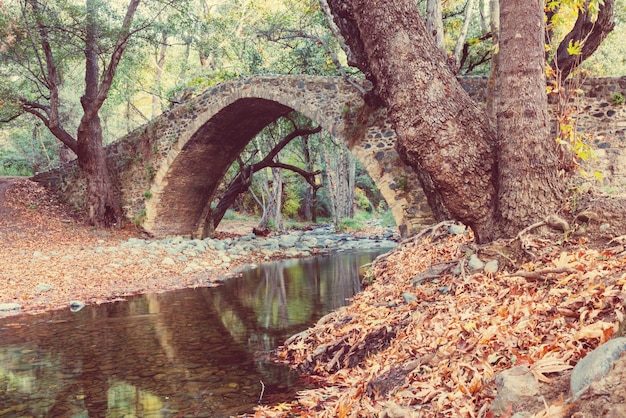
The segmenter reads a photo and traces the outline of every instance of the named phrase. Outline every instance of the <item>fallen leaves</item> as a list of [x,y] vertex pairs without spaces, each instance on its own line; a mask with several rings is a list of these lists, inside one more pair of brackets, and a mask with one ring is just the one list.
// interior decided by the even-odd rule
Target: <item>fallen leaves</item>
[[[177,261],[169,267],[159,261],[170,255],[163,251],[156,255],[137,249],[113,252],[124,241],[136,236],[137,231],[132,229],[112,230],[96,230],[84,224],[43,187],[29,180],[11,179],[7,186],[5,178],[0,185],[0,281],[0,303],[14,302],[22,306],[21,313],[32,313],[68,307],[70,301],[75,300],[98,304],[117,300],[121,297],[148,292],[158,292],[193,286],[196,282],[194,276],[181,274],[187,264]],[[208,279],[218,279],[226,270],[213,267],[210,277],[202,283],[209,286]],[[208,251],[201,256],[208,264],[217,256],[214,252]],[[36,289],[41,282],[50,285],[51,289],[41,292]]]
[[[558,247],[537,261],[523,265],[523,272],[469,275],[461,268],[455,276],[452,269],[445,269],[442,274],[434,274],[431,265],[456,265],[464,259],[471,237],[467,235],[447,235],[440,240],[421,239],[394,252],[375,264],[376,281],[355,298],[352,304],[330,315],[281,349],[280,358],[323,377],[325,386],[302,394],[292,406],[303,413],[315,412],[316,416],[369,416],[374,411],[381,416],[391,416],[401,409],[406,416],[435,417],[484,417],[495,394],[495,374],[516,365],[527,365],[537,380],[546,384],[554,384],[554,377],[568,372],[581,357],[611,336],[624,316],[622,303],[626,297],[626,259],[610,252],[601,252],[580,246],[565,251]],[[384,345],[351,363],[346,359],[339,361],[314,350],[331,347],[342,341],[375,343],[374,332],[386,324],[393,329],[396,336]],[[535,417],[563,417],[569,407],[555,400]],[[399,371],[399,366],[416,360],[420,363],[404,377]],[[406,303],[401,296],[408,293],[415,295],[415,301]],[[342,392],[344,396],[323,396],[329,392]],[[350,405],[345,398],[348,393],[355,397]]]

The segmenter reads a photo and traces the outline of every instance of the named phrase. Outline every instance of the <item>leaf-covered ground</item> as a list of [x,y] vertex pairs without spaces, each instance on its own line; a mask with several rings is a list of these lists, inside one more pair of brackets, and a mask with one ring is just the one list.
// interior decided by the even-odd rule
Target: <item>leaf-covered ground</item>
[[[546,404],[538,405],[537,416],[559,417],[564,416],[591,417],[602,416],[603,405],[593,405],[594,399],[581,400],[575,405],[567,403],[570,370],[580,358],[616,333],[623,318],[626,293],[626,254],[624,246],[615,242],[602,251],[573,243],[565,247],[538,240],[533,243],[537,258],[520,266],[511,266],[494,274],[472,273],[467,266],[467,257],[474,248],[471,235],[434,231],[418,240],[406,242],[397,250],[374,264],[374,283],[354,298],[352,304],[323,318],[314,327],[292,339],[279,350],[279,357],[319,379],[320,388],[301,393],[299,399],[290,404],[258,407],[257,416],[291,416],[339,417],[364,416],[399,417],[493,417],[488,408],[496,395],[495,375],[515,365],[528,365],[542,386]],[[516,411],[508,410],[501,417],[509,417]],[[624,399],[623,384],[619,389]]]
[[[206,286],[222,277],[228,271],[212,263],[218,253],[208,250],[201,258],[212,268],[201,274],[182,274],[187,264],[174,259],[174,264],[165,264],[160,261],[170,255],[164,251],[155,257],[144,251],[133,249],[123,253],[112,251],[131,237],[141,237],[140,231],[130,225],[127,229],[107,231],[97,230],[85,225],[72,211],[58,203],[57,199],[36,183],[21,178],[0,178],[0,303],[18,303],[22,308],[20,312],[29,314],[68,307],[71,301],[76,300],[91,304],[108,302],[122,297],[140,293],[157,292],[201,285]],[[229,268],[234,269],[240,264],[261,261],[250,258],[232,262]],[[47,284],[53,288],[45,292],[37,291],[37,284]]]

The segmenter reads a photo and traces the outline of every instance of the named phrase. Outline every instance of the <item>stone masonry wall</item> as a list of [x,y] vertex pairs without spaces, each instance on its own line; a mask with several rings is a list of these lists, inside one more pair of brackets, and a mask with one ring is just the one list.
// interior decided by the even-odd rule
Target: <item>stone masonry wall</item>
[[[199,214],[211,199],[224,171],[255,132],[274,118],[293,109],[307,116],[345,143],[364,165],[387,201],[402,232],[410,233],[433,220],[415,173],[400,160],[395,149],[395,135],[384,111],[367,109],[358,90],[341,78],[302,76],[256,76],[220,84],[177,106],[108,147],[108,163],[127,218],[157,235],[193,234],[198,226]],[[586,171],[598,170],[604,174],[603,185],[607,191],[626,192],[626,105],[616,105],[613,100],[616,93],[626,97],[626,77],[587,80],[582,87],[582,93],[573,101],[578,131],[593,135],[590,142],[598,158],[585,164]],[[60,192],[71,205],[82,208],[86,203],[85,184],[75,163],[35,176],[37,180]],[[475,77],[459,80],[473,99],[484,104],[486,78]]]
[[[572,116],[575,121],[576,130],[588,136],[587,142],[597,156],[582,164],[582,168],[590,175],[595,170],[599,171],[603,177],[602,183],[598,184],[594,177],[580,178],[579,181],[588,181],[595,185],[600,185],[606,191],[612,193],[626,193],[626,104],[617,104],[615,99],[626,98],[626,76],[620,77],[587,79],[579,86],[567,85],[565,95],[571,97],[569,105],[573,110]],[[461,79],[461,84],[474,100],[484,104],[487,80],[484,76]],[[554,113],[556,98],[551,97],[551,108]],[[571,90],[581,90],[577,95]]]

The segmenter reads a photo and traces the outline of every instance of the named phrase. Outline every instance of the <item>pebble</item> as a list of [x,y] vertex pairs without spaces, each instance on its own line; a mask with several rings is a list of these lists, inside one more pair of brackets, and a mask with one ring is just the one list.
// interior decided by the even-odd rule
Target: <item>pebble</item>
[[480,260],[476,254],[472,254],[468,262],[468,267],[473,270],[481,270],[485,265],[485,263],[481,260]]

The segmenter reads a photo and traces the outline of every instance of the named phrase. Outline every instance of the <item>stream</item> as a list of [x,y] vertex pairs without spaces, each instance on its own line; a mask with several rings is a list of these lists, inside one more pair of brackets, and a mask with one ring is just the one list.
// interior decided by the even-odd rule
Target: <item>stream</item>
[[324,256],[268,263],[245,270],[240,277],[228,279],[218,287],[190,289],[136,296],[120,302],[85,307],[78,312],[56,311],[41,315],[0,319],[0,417],[176,417],[181,416],[224,417],[253,411],[254,405],[287,401],[307,385],[294,370],[271,361],[270,352],[292,335],[306,329],[327,313],[347,303],[349,298],[360,290],[359,268],[387,250],[373,250],[365,252],[337,253]]

